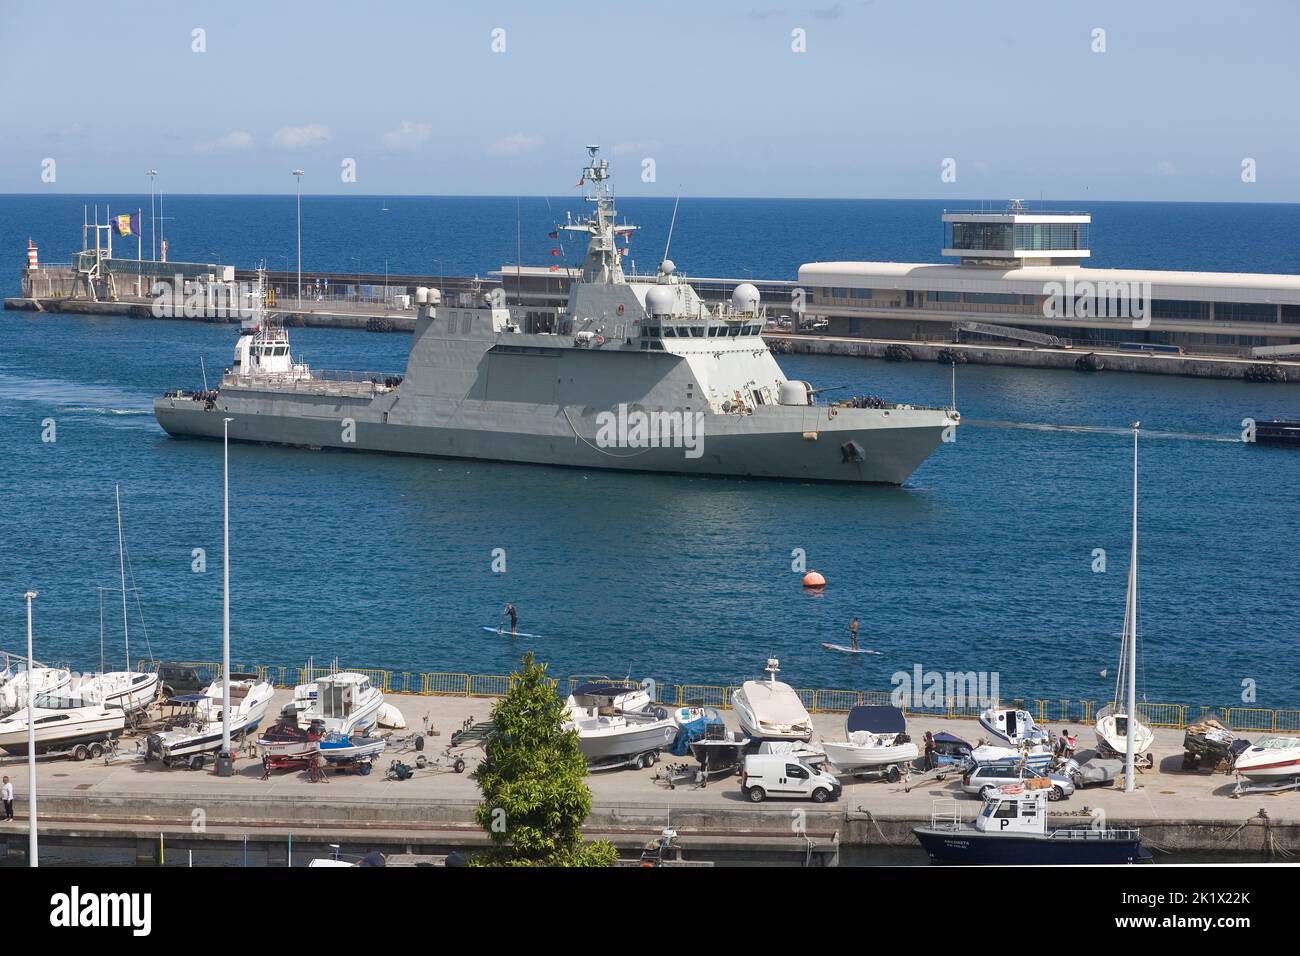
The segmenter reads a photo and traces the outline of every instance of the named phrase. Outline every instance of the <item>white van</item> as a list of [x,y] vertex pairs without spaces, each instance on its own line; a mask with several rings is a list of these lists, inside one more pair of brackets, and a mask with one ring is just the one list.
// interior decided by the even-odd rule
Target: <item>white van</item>
[[801,758],[786,754],[750,754],[745,757],[741,788],[748,801],[758,803],[770,796],[812,800],[819,803],[838,798],[842,791],[842,785],[838,779],[823,770],[816,768]]

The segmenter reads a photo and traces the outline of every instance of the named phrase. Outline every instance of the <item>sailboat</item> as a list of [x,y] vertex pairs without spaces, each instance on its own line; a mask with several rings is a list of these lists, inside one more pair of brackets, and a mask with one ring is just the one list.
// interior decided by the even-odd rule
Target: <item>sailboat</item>
[[[110,708],[119,708],[128,716],[148,709],[158,695],[159,681],[157,673],[130,671],[129,630],[125,577],[125,554],[120,501],[120,486],[115,485],[115,496],[119,545],[119,564],[122,601],[124,650],[126,670],[101,673],[82,680],[77,687],[77,696],[86,703],[98,703]],[[102,641],[103,618],[101,605],[101,647]]]
[[[1131,753],[1133,760],[1146,753],[1148,767],[1154,763],[1149,752],[1154,742],[1154,732],[1137,719],[1135,682],[1136,674],[1138,524],[1138,454],[1137,445],[1140,422],[1132,424],[1134,440],[1131,550],[1121,651],[1113,701],[1098,712],[1095,728],[1098,747],[1103,756],[1124,756]],[[1126,780],[1126,789],[1132,788]]]

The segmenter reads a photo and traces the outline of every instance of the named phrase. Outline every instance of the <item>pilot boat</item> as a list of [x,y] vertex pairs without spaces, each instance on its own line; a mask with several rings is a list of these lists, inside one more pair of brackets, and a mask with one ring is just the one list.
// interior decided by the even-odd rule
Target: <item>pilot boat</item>
[[1140,830],[1089,825],[1049,828],[1047,824],[1049,788],[1031,789],[1016,785],[991,788],[974,823],[962,823],[956,801],[941,801],[932,806],[930,826],[914,827],[913,832],[933,862],[952,864],[1001,865],[1055,865],[1148,863],[1153,855],[1141,846]]

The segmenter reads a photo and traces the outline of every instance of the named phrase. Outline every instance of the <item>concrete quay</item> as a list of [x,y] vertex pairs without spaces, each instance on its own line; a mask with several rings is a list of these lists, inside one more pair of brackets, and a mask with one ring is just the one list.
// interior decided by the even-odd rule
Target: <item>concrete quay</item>
[[890,349],[905,346],[914,361],[949,363],[949,353],[960,353],[969,364],[994,365],[1079,371],[1076,364],[1086,355],[1094,355],[1102,363],[1099,371],[1079,374],[1104,374],[1108,372],[1130,372],[1190,377],[1246,380],[1265,369],[1280,382],[1300,383],[1300,361],[1236,357],[1125,351],[1095,347],[1060,349],[981,343],[922,342],[902,339],[895,340],[765,332],[764,336],[776,354],[803,354],[888,359]]
[[[405,781],[386,780],[383,772],[394,758],[415,766],[416,751],[385,752],[370,776],[331,773],[327,782],[311,783],[306,772],[280,770],[264,781],[258,760],[241,756],[233,778],[134,761],[77,763],[67,758],[42,759],[37,770],[42,843],[114,847],[140,862],[158,862],[161,833],[168,854],[220,844],[228,849],[248,839],[252,862],[283,865],[291,833],[296,856],[337,843],[353,854],[374,848],[393,853],[432,854],[485,845],[487,837],[472,820],[479,793],[470,774],[482,751],[466,750],[467,773],[432,767]],[[771,800],[757,806],[742,799],[737,776],[716,779],[703,788],[679,785],[673,790],[654,778],[672,756],[665,755],[658,766],[642,770],[625,769],[588,776],[594,805],[586,826],[588,836],[608,838],[631,855],[669,824],[679,832],[686,859],[834,865],[842,848],[897,848],[893,852],[918,852],[910,828],[928,821],[934,800],[956,800],[967,820],[978,810],[979,800],[961,794],[956,778],[926,781],[908,792],[904,784],[847,779],[842,799],[827,805]],[[1233,777],[1180,770],[1182,731],[1156,730],[1156,766],[1139,777],[1139,790],[1131,796],[1112,788],[1082,790],[1050,808],[1057,823],[1086,823],[1098,807],[1111,825],[1141,827],[1145,842],[1157,851],[1231,853],[1238,859],[1300,852],[1300,792],[1232,799]],[[426,738],[423,754],[435,765],[450,736],[466,719],[487,720],[491,699],[390,695],[412,728],[419,728],[427,715],[440,736]],[[16,821],[0,829],[0,841],[13,854],[22,854],[26,840],[25,773],[20,759],[4,761],[16,791]],[[981,730],[974,721],[916,717],[908,722],[913,737],[943,728],[975,743]],[[835,739],[844,733],[843,714],[816,714],[817,737]],[[1091,742],[1091,728],[1072,726],[1083,746]],[[290,691],[282,690],[273,707],[289,702]],[[126,738],[119,752],[134,751],[134,739]]]

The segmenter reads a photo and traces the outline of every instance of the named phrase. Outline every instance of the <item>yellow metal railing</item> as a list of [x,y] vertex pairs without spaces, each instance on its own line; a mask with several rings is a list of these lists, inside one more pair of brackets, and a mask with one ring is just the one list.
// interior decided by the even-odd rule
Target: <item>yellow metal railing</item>
[[[1138,708],[1144,722],[1155,727],[1179,729],[1206,719],[1215,719],[1232,730],[1300,734],[1300,709],[1272,709],[1141,702]],[[383,693],[470,697],[499,697],[508,692],[513,683],[513,675],[483,675],[453,672],[409,672],[355,667],[345,669],[366,675]],[[1102,702],[1081,699],[1005,698],[1003,704],[1027,709],[1040,724],[1092,724]],[[842,689],[799,688],[795,691],[811,713],[843,713],[857,705],[890,705],[892,692]],[[697,705],[729,710],[735,685],[656,682],[658,701],[667,706]],[[288,665],[232,665],[232,672],[254,673],[276,686],[290,686],[309,681],[305,668]],[[903,707],[908,715],[942,717],[948,719],[977,719],[982,708],[946,700],[933,706]],[[600,675],[579,674],[549,681],[569,694],[580,682],[599,681],[637,686],[640,682]],[[221,675],[220,662],[178,662],[215,678]],[[154,662],[137,661],[138,671],[152,670]],[[326,668],[314,667],[311,680],[327,672]]]

